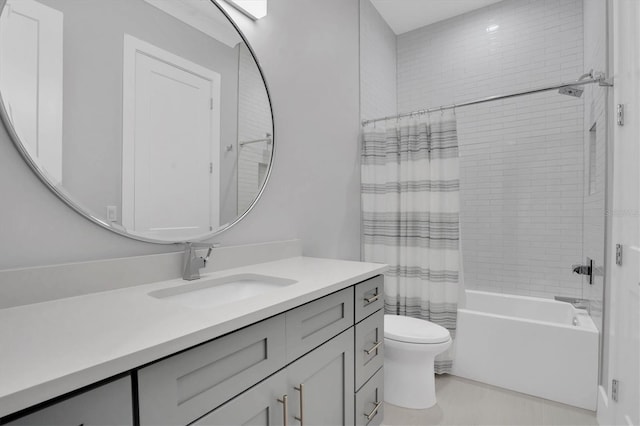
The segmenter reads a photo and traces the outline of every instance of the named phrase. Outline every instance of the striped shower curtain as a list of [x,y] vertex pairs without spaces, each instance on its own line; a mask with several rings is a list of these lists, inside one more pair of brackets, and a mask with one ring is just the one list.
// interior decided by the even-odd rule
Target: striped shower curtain
[[[432,117],[410,118],[387,124],[386,129],[369,125],[364,128],[361,161],[361,186],[363,217],[363,245],[365,261],[388,263],[390,267],[385,276],[385,313],[422,318],[445,327],[455,337],[458,292],[461,282],[459,247],[459,162],[455,115],[437,113]],[[454,352],[450,349],[436,358],[435,371],[439,374],[450,372]]]

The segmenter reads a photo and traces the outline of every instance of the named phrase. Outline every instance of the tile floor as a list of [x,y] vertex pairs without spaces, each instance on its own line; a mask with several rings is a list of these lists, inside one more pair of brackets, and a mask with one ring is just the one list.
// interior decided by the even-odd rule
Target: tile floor
[[401,408],[390,404],[385,404],[383,425],[388,426],[439,425],[554,425],[579,425],[586,426],[597,425],[595,412],[590,411],[542,399],[449,375],[436,376],[436,390],[438,402],[434,407],[424,410],[414,410]]

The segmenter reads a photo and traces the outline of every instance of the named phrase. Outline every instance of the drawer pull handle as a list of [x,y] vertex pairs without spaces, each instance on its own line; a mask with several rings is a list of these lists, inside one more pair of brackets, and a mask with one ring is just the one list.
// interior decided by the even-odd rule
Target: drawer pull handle
[[288,397],[285,393],[285,395],[283,395],[282,399],[277,399],[277,401],[283,404],[283,426],[288,426]]
[[303,412],[303,394],[304,384],[300,383],[299,387],[294,387],[295,390],[299,391],[300,395],[299,404],[300,417],[294,416],[294,419],[299,421],[300,422],[300,426],[303,426],[304,421],[302,420],[304,419]]
[[377,413],[383,402],[384,401],[380,401],[375,403],[375,406],[372,411],[368,414],[364,414],[364,416],[368,419],[366,420],[371,420]]
[[365,297],[364,299],[367,303],[368,304],[372,303],[376,301],[380,298],[380,293],[378,293],[370,297]]
[[364,352],[368,355],[369,355],[378,349],[383,343],[382,339],[381,341],[375,342],[373,347],[372,347],[369,349],[364,349]]

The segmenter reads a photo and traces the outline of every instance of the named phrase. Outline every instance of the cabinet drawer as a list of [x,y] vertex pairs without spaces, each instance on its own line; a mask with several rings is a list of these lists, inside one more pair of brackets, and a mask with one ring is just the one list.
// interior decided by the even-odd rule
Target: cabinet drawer
[[11,426],[26,425],[43,425],[58,426],[79,425],[92,426],[133,425],[132,394],[131,379],[127,376],[72,397],[6,424]]
[[286,313],[286,351],[287,361],[293,361],[353,325],[353,291],[350,287],[341,291],[332,294],[294,309]]
[[185,425],[209,412],[285,365],[285,320],[282,314],[153,364],[138,371],[140,425]]
[[356,325],[355,346],[355,382],[356,390],[360,388],[383,364],[384,354],[384,311],[381,309],[375,313]]
[[360,283],[355,286],[355,319],[356,323],[362,320],[376,311],[384,307],[383,297],[384,293],[384,275],[379,275],[370,279]]
[[380,368],[376,374],[356,393],[355,400],[355,426],[376,426],[381,424],[384,416],[384,391],[383,368]]

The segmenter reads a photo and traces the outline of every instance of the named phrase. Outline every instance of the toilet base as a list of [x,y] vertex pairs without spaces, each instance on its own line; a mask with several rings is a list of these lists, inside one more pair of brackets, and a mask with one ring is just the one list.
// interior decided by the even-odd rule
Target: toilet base
[[429,345],[411,344],[385,339],[384,384],[385,388],[384,397],[385,402],[401,407],[413,409],[424,409],[432,407],[436,404],[434,365],[435,356],[448,348],[451,342]]

